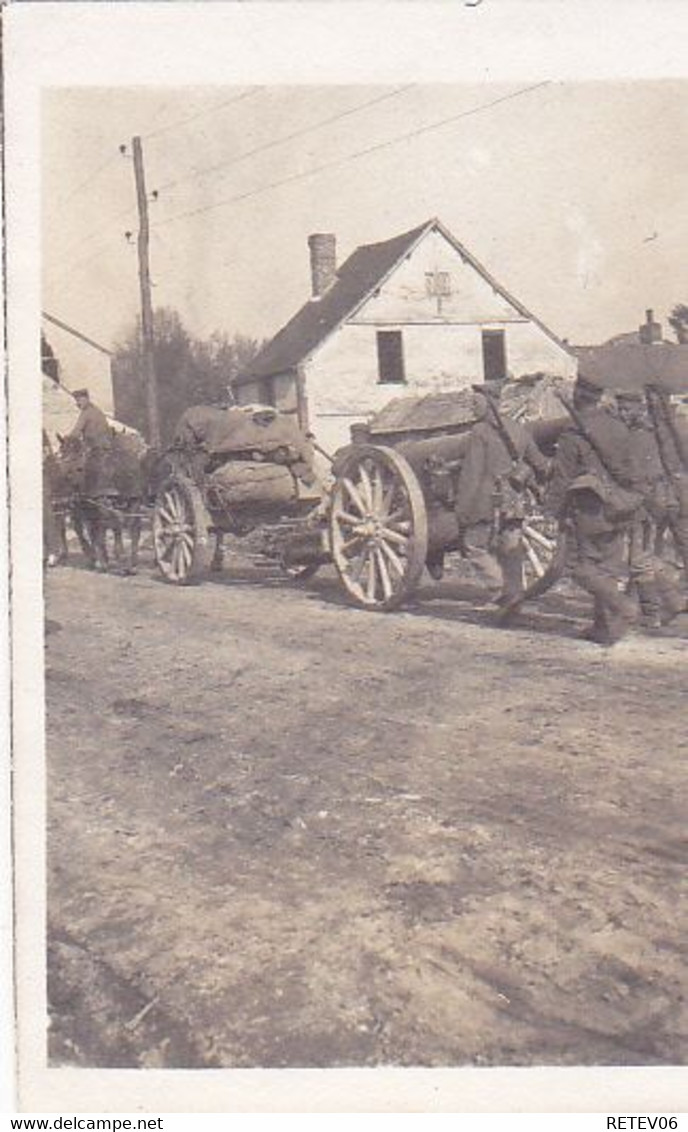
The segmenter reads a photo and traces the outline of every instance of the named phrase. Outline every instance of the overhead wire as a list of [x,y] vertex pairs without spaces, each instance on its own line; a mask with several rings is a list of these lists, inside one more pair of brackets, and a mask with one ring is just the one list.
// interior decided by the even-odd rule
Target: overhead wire
[[342,111],[314,123],[271,140],[243,153],[198,171],[156,185],[160,193],[184,183],[211,175],[219,170],[232,167],[254,156],[286,142],[291,141],[365,110],[370,107],[397,96],[414,87],[416,84],[406,84]]
[[[143,141],[157,136],[173,128],[179,128],[205,115],[214,113],[227,106],[254,96],[265,88],[257,86],[237,96],[227,99],[211,108],[200,111],[187,117],[165,125],[142,136]],[[118,154],[109,157],[103,162],[63,200],[59,202],[62,208],[68,203],[80,192],[87,187],[107,168],[117,160]],[[72,246],[71,251],[76,250],[101,233],[102,227],[82,237]],[[133,205],[116,214],[109,222],[111,224],[134,211]]]
[[375,144],[358,151],[258,187],[244,193],[179,213],[159,221],[151,227],[157,227],[210,212],[234,203],[238,203],[272,190],[318,174],[393,146],[438,129],[475,114],[484,112],[497,105],[514,99],[551,84],[551,80],[544,80],[477,106]]
[[115,162],[117,155],[111,155],[103,162],[65,197],[54,202],[57,206],[64,207],[70,202],[81,192],[92,184],[111,164]]
[[149,140],[173,129],[179,129],[187,124],[195,121],[202,117],[210,115],[217,112],[225,107],[255,96],[263,90],[264,86],[256,86],[238,96],[236,95],[212,107],[200,110],[186,117],[164,125],[143,135],[141,140]]

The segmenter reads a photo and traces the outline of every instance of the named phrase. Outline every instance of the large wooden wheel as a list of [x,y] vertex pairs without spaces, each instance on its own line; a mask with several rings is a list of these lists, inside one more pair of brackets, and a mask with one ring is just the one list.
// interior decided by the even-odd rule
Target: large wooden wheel
[[199,490],[190,480],[176,475],[162,484],[155,501],[152,525],[153,539],[156,563],[166,580],[179,585],[187,584],[198,578],[208,568],[211,556],[209,531],[210,519]]
[[535,496],[528,493],[526,501],[526,513],[522,527],[523,549],[524,553],[523,580],[525,594],[529,596],[531,590],[541,591],[546,579],[552,578],[551,585],[557,579],[552,576],[558,569],[561,552],[561,537],[557,520],[545,514]]
[[389,610],[399,607],[411,593],[419,581],[426,560],[428,541],[427,515],[423,495],[415,474],[406,460],[392,449],[374,446],[353,447],[340,465],[331,498],[330,535],[332,559],[348,596],[359,606],[380,610]]

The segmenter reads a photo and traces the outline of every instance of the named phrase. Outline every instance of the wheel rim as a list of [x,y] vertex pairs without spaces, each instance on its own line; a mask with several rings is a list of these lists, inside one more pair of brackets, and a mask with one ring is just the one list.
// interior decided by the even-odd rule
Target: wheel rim
[[180,484],[173,483],[165,486],[156,501],[153,519],[153,532],[156,561],[163,575],[171,581],[185,582],[191,574],[198,535],[192,503],[187,493]]
[[427,553],[427,518],[422,493],[414,473],[406,461],[391,449],[368,447],[351,453],[341,469],[333,491],[330,520],[331,549],[334,563],[344,587],[357,604],[368,608],[393,609],[403,602],[420,578]]

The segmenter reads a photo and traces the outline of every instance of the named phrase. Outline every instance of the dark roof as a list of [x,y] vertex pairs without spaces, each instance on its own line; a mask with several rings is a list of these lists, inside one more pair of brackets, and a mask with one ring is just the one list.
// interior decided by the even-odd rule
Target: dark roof
[[576,350],[579,362],[579,371],[596,380],[604,387],[613,390],[639,390],[649,383],[655,383],[673,393],[688,393],[688,346],[666,341],[653,344],[645,344],[640,342],[637,334],[624,336],[618,336],[597,347],[580,347]]
[[238,384],[254,379],[291,371],[301,362],[338,326],[357,309],[368,296],[381,285],[402,258],[410,253],[425,234],[436,227],[456,249],[464,260],[468,262],[485,278],[487,282],[526,318],[534,322],[566,351],[570,348],[501,286],[458,240],[436,219],[430,219],[418,227],[384,242],[358,247],[337,271],[335,282],[318,298],[310,299],[258,354],[247,371],[236,380]]

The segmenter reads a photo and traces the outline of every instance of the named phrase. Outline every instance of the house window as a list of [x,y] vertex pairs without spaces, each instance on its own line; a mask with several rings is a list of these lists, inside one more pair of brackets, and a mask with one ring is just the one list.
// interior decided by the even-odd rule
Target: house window
[[377,331],[378,383],[405,383],[405,378],[402,336],[402,331]]
[[504,331],[498,330],[482,331],[482,345],[484,381],[505,380],[507,376],[506,364],[505,335]]

